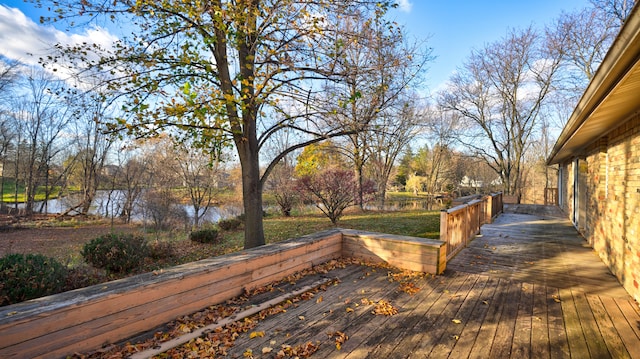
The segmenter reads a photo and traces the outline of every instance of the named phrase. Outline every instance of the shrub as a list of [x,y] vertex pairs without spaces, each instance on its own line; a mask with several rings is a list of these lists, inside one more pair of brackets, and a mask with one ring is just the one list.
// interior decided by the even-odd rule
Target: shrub
[[83,263],[83,264],[69,269],[65,289],[67,291],[86,287],[97,284],[103,283],[109,280],[109,276],[101,270]]
[[201,230],[194,231],[190,233],[190,239],[197,242],[204,243],[210,243],[215,244],[219,243],[218,232],[216,229],[199,229]]
[[238,218],[231,218],[229,219],[223,219],[218,222],[218,225],[222,230],[227,231],[235,230],[239,228],[242,223],[242,219]]
[[98,237],[85,244],[82,255],[87,262],[95,267],[105,269],[112,272],[123,273],[128,273],[141,266],[149,251],[144,239],[142,236],[135,236],[132,234],[113,234],[113,233]]
[[155,260],[159,260],[168,259],[173,257],[175,252],[172,243],[163,241],[155,241],[151,243],[150,242],[149,246],[149,257]]
[[61,292],[65,286],[67,273],[66,268],[56,260],[39,254],[8,254],[0,259],[0,305],[6,305]]

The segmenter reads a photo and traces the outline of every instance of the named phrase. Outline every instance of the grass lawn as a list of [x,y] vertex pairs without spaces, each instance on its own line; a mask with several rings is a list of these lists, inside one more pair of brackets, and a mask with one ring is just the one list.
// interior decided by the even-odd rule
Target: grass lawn
[[[344,215],[338,223],[338,227],[384,233],[430,238],[439,238],[440,211],[411,210],[407,211],[380,212],[374,211],[359,213],[352,213]],[[328,229],[335,228],[326,216],[319,214],[307,214],[309,215],[288,217],[280,216],[268,217],[264,219],[265,240],[268,244]],[[225,238],[224,245],[226,247],[225,254],[243,248],[244,235],[243,230],[231,233],[224,233]]]
[[[3,180],[3,187],[1,192],[2,198],[2,202],[7,203],[16,203],[14,202],[23,203],[26,201],[25,192],[25,188],[23,184],[19,183],[17,197],[15,195],[15,183],[14,179],[5,177]],[[45,190],[44,186],[37,186],[35,196],[35,201],[44,201],[45,197]],[[56,185],[51,191],[49,198],[56,198],[59,193],[60,187]]]

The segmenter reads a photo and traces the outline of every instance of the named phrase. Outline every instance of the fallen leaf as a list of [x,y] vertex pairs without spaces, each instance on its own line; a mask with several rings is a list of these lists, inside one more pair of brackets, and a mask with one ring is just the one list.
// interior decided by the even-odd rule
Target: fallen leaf
[[316,303],[321,303],[323,301],[323,297],[321,296],[319,296],[316,301]]
[[460,324],[462,323],[461,320],[457,319],[453,319],[452,322],[456,324]]
[[335,338],[335,345],[337,350],[341,350],[342,344],[348,340],[349,338],[345,333],[340,331],[337,331],[333,333],[327,333],[330,339],[331,338]]
[[400,290],[410,295],[414,295],[416,293],[420,291],[420,288],[415,285],[415,284],[411,282],[407,282],[405,283],[401,283],[400,286]]
[[271,353],[271,351],[274,349],[270,347],[263,347],[262,350],[262,354],[266,354]]
[[362,298],[364,299],[361,299],[361,303],[364,305],[373,305],[376,303],[366,298]]
[[179,327],[179,331],[183,333],[189,333],[191,332],[191,328],[186,324],[181,324]]
[[305,317],[301,315],[297,317],[299,318],[297,319],[301,320],[305,320]]
[[250,339],[252,339],[258,337],[264,337],[265,334],[264,331],[255,331],[250,333]]
[[397,308],[396,308],[389,302],[385,300],[380,300],[376,305],[373,311],[371,312],[375,315],[380,315],[391,316],[397,314],[398,312]]
[[347,307],[346,310],[347,313],[354,312],[354,309],[350,307]]

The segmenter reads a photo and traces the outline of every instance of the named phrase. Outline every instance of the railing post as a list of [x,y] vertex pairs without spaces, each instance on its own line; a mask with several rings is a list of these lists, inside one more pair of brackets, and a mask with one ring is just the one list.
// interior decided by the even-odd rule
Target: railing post
[[440,227],[440,240],[447,243],[448,245],[448,213],[446,209],[442,209],[444,210],[441,210]]
[[486,198],[485,207],[485,223],[490,223],[492,222],[493,210],[493,202],[494,204],[493,198],[493,194],[489,194]]
[[470,205],[466,203],[465,214],[465,220],[464,241],[464,247],[466,247],[468,243],[469,237],[470,239],[471,225],[471,220]]

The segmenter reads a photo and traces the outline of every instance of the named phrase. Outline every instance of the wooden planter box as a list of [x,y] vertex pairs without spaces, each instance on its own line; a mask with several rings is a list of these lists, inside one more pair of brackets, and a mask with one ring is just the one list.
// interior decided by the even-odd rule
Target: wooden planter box
[[444,242],[426,239],[338,229],[334,229],[253,249],[178,266],[155,273],[148,273],[0,308],[0,358],[64,357],[69,354],[97,349],[106,344],[118,342],[147,331],[181,316],[186,315],[237,296],[248,290],[285,277],[306,268],[344,256],[352,256],[370,260],[385,261],[401,268],[441,274],[445,269],[446,248]]

